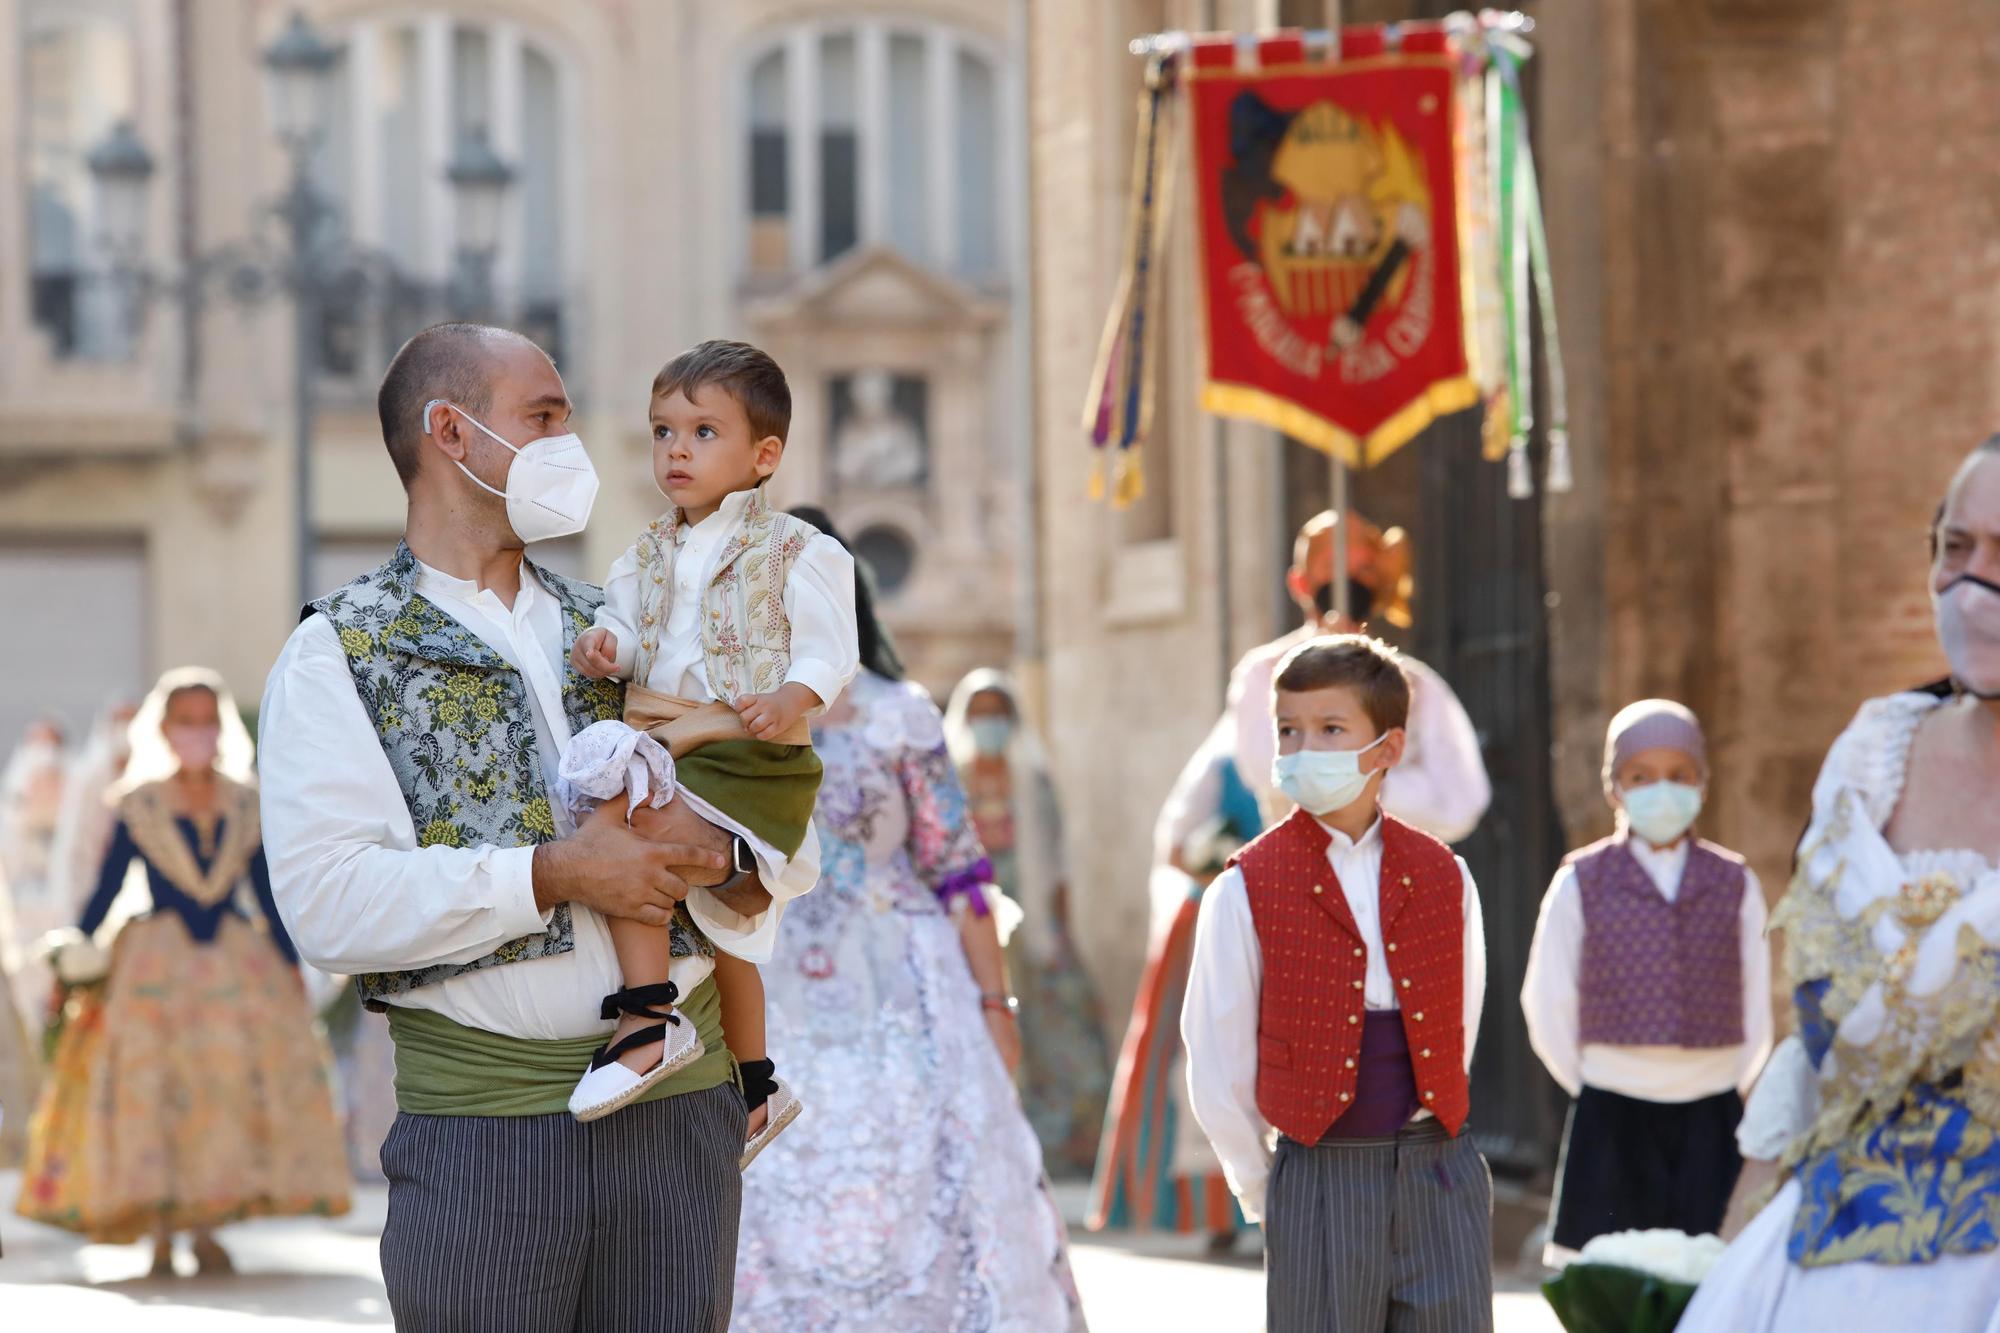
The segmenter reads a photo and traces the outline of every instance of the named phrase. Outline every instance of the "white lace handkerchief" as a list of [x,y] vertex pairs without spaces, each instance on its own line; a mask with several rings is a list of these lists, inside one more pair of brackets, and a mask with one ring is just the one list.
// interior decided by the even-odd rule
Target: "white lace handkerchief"
[[580,817],[621,792],[627,794],[627,816],[643,804],[658,810],[671,802],[677,790],[675,763],[669,751],[653,737],[618,720],[598,721],[575,736],[561,758],[555,792],[567,808]]

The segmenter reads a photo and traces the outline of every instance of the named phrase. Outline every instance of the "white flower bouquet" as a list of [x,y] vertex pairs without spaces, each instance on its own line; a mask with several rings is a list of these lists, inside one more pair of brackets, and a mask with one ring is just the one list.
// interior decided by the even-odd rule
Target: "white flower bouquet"
[[61,983],[66,986],[85,986],[100,982],[108,975],[109,961],[107,953],[81,931],[72,927],[51,931],[41,937],[36,950],[38,956],[47,961]]
[[1543,1284],[1544,1293],[1568,1333],[1671,1333],[1697,1288],[1722,1255],[1725,1244],[1717,1235],[1690,1236],[1674,1229],[1618,1232],[1592,1239],[1564,1271]]

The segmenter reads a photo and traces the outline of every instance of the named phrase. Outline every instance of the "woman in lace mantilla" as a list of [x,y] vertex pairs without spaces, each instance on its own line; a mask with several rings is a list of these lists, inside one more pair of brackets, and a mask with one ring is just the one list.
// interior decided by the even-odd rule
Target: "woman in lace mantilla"
[[863,672],[813,730],[825,771],[816,816],[824,865],[817,890],[791,904],[773,962],[766,967],[770,1048],[811,1108],[745,1178],[733,1328],[746,1333],[870,1333],[884,1329],[950,1330],[954,1333],[1060,1333],[1083,1328],[1062,1222],[1044,1179],[1040,1147],[1018,1100],[1002,1050],[1019,1059],[1011,1014],[985,1005],[970,956],[999,975],[999,944],[990,913],[1002,906],[952,765],[939,712],[920,688],[902,682],[900,665],[874,618],[865,581],[856,579]]

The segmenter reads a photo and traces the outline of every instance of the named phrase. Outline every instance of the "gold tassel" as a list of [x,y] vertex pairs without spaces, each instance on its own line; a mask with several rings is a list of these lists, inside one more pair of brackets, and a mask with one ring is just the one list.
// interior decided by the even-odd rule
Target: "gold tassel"
[[1499,461],[1508,451],[1512,430],[1511,398],[1505,387],[1497,390],[1489,401],[1482,426],[1482,453],[1487,461]]
[[1088,482],[1088,496],[1092,503],[1102,503],[1106,495],[1105,468],[1102,448],[1093,450],[1093,461]]
[[1143,475],[1136,452],[1130,449],[1121,450],[1114,474],[1114,507],[1121,510],[1128,508],[1145,494]]

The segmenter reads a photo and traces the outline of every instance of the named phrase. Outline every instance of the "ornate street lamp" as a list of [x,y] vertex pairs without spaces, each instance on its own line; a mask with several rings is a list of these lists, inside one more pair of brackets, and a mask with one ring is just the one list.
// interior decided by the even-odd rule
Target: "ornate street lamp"
[[[332,74],[342,55],[294,11],[263,57],[272,127],[289,158],[290,176],[285,193],[269,209],[285,224],[286,251],[277,257],[253,244],[230,244],[195,260],[183,277],[164,283],[146,271],[143,262],[144,229],[153,160],[129,123],[120,123],[86,158],[96,186],[105,247],[146,298],[164,290],[192,308],[204,299],[211,278],[231,300],[256,301],[275,288],[291,296],[294,328],[294,455],[297,538],[296,575],[301,605],[312,593],[312,433],[317,353],[324,309],[364,299],[368,288],[391,289],[400,283],[383,256],[359,253],[339,243],[326,224],[338,218],[337,208],[314,184],[311,160],[332,119]],[[482,301],[491,289],[486,279],[497,249],[502,203],[516,172],[496,155],[483,128],[463,134],[445,173],[453,188],[461,268],[479,277]]]
[[486,126],[470,126],[461,133],[445,175],[453,187],[459,263],[465,287],[464,303],[475,315],[489,315],[492,302],[492,264],[497,252],[504,199],[517,174],[493,149]]
[[329,121],[333,70],[340,57],[340,50],[322,39],[300,11],[294,10],[281,34],[265,52],[262,61],[266,71],[268,108],[273,128],[286,147],[296,154],[309,151],[323,136]]
[[86,155],[86,164],[96,187],[94,217],[100,246],[121,266],[139,264],[144,251],[149,181],[155,169],[153,161],[130,121],[121,121]]

